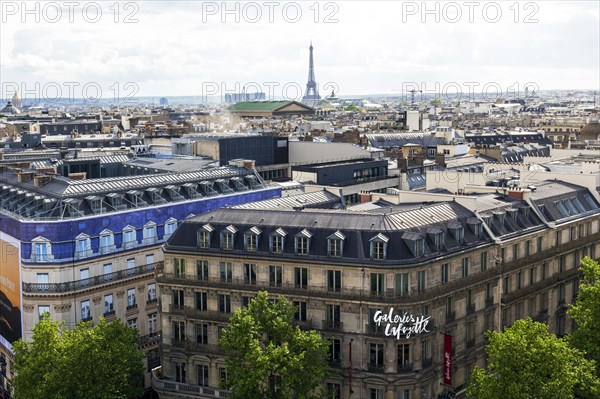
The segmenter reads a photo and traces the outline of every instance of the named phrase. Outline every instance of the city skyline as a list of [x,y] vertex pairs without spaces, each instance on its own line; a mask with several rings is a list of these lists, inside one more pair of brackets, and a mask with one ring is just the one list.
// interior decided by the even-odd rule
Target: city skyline
[[428,9],[420,9],[421,3],[380,3],[390,12],[382,13],[380,7],[366,7],[364,2],[281,3],[270,11],[263,3],[230,3],[231,9],[220,10],[220,2],[180,2],[173,8],[157,2],[119,3],[118,12],[105,3],[100,18],[93,8],[69,10],[63,7],[60,15],[44,3],[28,14],[17,2],[15,8],[3,7],[0,47],[0,81],[4,92],[11,83],[21,86],[21,91],[54,94],[58,88],[66,98],[71,86],[74,98],[85,98],[82,88],[87,84],[101,88],[98,97],[204,96],[216,92],[217,97],[253,83],[268,94],[271,87],[275,97],[295,97],[297,88],[305,89],[307,50],[311,40],[314,45],[318,90],[326,96],[334,89],[338,95],[398,95],[417,85],[433,92],[482,90],[485,86],[499,87],[502,93],[514,91],[523,92],[526,84],[534,84],[541,90],[599,90],[600,7],[596,2],[573,2],[519,3],[517,8],[504,3],[482,2],[472,10],[461,3],[429,3]]

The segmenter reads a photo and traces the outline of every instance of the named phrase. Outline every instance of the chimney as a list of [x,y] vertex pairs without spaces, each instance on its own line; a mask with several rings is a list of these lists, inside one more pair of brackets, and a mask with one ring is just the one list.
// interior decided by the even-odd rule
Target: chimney
[[38,176],[34,176],[34,184],[36,187],[40,187],[52,181],[52,177],[51,176],[47,176],[37,175]]
[[442,153],[436,153],[435,158],[436,164],[440,167],[445,168],[446,166],[445,159],[445,155]]
[[19,183],[24,183],[31,180],[35,176],[35,172],[23,172],[17,174],[17,178]]
[[86,178],[86,172],[81,172],[77,173],[72,173],[68,174],[68,178],[72,180],[85,180]]
[[367,203],[372,201],[372,194],[370,193],[360,193],[359,196],[359,202],[362,203]]
[[42,174],[56,174],[57,172],[55,167],[51,167],[47,168],[40,168],[36,169],[36,172]]
[[519,190],[509,190],[508,192],[508,196],[519,200],[523,200],[524,198],[523,191]]
[[401,172],[406,173],[408,170],[408,159],[403,157],[399,158],[398,158],[397,162],[398,168],[399,168]]

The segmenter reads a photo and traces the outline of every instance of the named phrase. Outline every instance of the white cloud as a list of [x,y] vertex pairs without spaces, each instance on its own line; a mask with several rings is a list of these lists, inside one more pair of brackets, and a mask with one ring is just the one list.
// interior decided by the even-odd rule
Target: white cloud
[[[403,82],[426,82],[431,86],[453,82],[499,82],[503,88],[515,83],[536,82],[540,88],[598,89],[600,85],[600,5],[596,2],[520,2],[518,17],[510,7],[514,2],[499,2],[503,14],[497,23],[489,23],[481,10],[492,3],[482,1],[473,14],[474,22],[470,22],[463,2],[456,2],[464,13],[458,23],[445,22],[443,11],[448,3],[427,2],[429,11],[438,5],[440,23],[435,23],[435,14],[405,14],[410,4],[420,8],[423,3],[377,1],[319,2],[318,24],[313,2],[301,2],[302,16],[297,23],[288,22],[294,15],[292,2],[283,2],[275,9],[274,22],[268,22],[267,7],[261,7],[263,14],[258,23],[243,21],[245,9],[252,16],[248,3],[227,3],[231,10],[237,4],[241,21],[236,24],[234,14],[207,14],[213,4],[220,8],[223,2],[175,2],[141,1],[125,9],[126,2],[120,2],[119,23],[115,23],[112,2],[105,3],[101,20],[97,23],[86,22],[81,14],[74,13],[75,22],[71,23],[65,17],[56,23],[21,21],[20,15],[6,15],[0,27],[0,80],[4,82],[23,82],[27,85],[52,81],[98,82],[106,91],[114,83],[136,82],[142,95],[201,95],[205,82],[217,82],[233,89],[235,83],[296,82],[303,88],[307,79],[308,43],[312,38],[315,48],[316,76],[319,83],[336,82],[342,94],[388,93],[402,87]],[[123,18],[134,10],[139,23],[123,24]],[[339,23],[323,23],[324,18],[333,11]],[[533,12],[538,23],[523,23],[524,18]],[[289,10],[287,15],[281,14],[284,6]]]

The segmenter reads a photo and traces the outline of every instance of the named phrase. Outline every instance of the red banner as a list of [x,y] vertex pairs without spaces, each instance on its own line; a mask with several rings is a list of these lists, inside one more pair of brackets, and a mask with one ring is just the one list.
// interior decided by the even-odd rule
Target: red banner
[[452,336],[444,333],[444,350],[443,369],[444,373],[443,380],[443,384],[450,386],[452,386]]

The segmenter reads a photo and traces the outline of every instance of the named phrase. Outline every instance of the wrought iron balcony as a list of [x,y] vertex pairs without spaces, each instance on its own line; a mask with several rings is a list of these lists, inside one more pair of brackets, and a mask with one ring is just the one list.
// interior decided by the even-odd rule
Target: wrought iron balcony
[[321,329],[324,331],[342,331],[343,329],[343,323],[338,320],[323,320],[321,325],[322,327]]
[[398,363],[397,368],[397,372],[399,373],[408,372],[412,372],[413,370],[413,364],[411,363]]
[[161,375],[161,367],[157,367],[152,370],[152,388],[161,396],[168,396],[168,393],[174,393],[176,396],[184,398],[225,398],[231,395],[229,391],[222,389],[176,382]]
[[141,335],[138,339],[138,346],[141,347],[160,343],[161,339],[161,333],[162,332],[158,331],[142,336]]
[[23,290],[25,293],[44,294],[57,294],[66,293],[84,290],[111,283],[134,278],[154,273],[156,265],[162,265],[163,261],[140,266],[119,271],[89,278],[80,280],[58,283],[23,283]]

